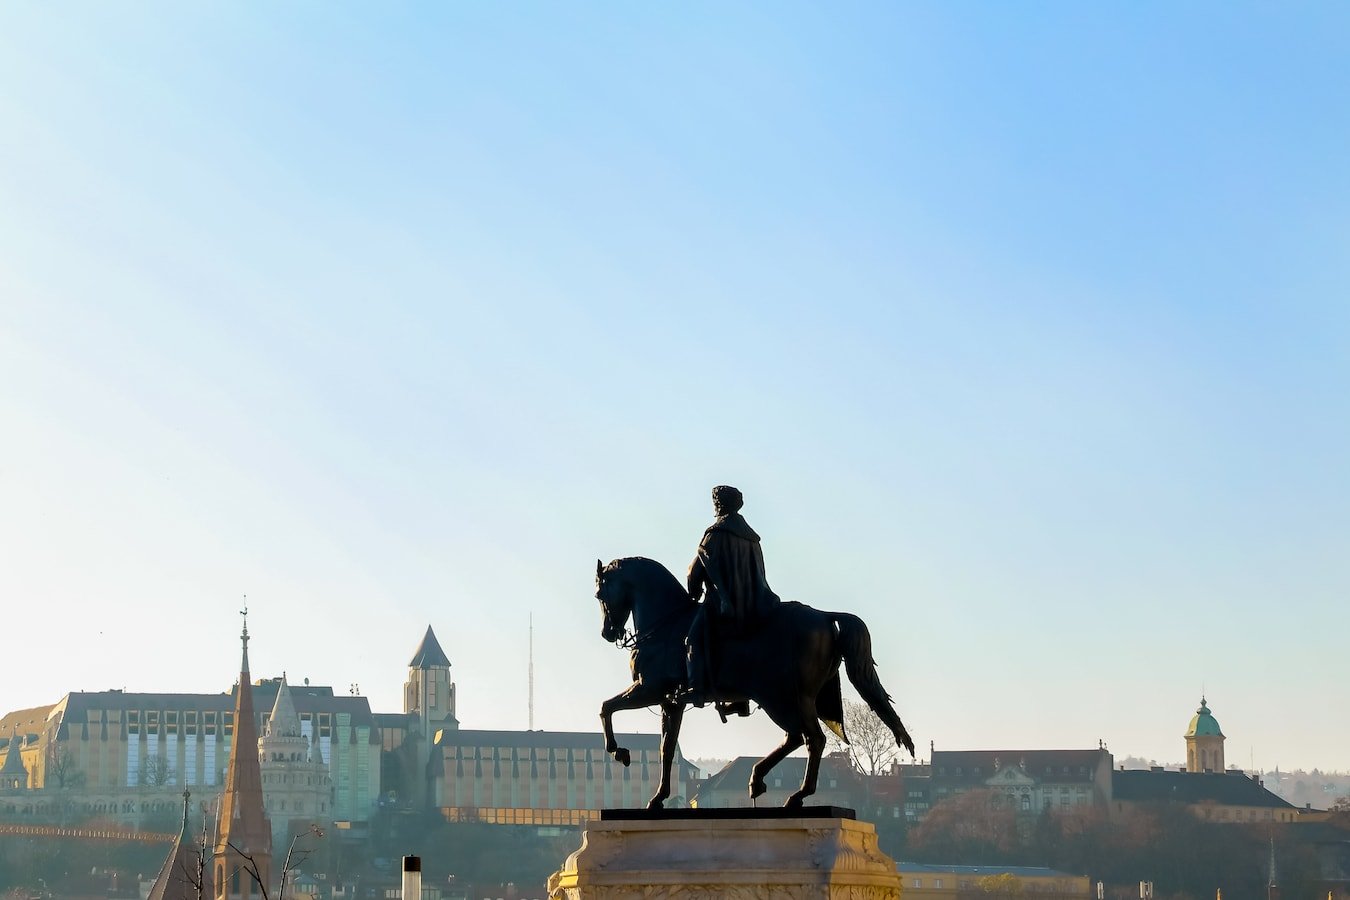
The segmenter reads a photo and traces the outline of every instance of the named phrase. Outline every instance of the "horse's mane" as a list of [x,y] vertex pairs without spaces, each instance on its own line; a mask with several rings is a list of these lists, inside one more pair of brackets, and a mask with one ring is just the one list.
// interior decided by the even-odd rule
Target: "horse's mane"
[[650,591],[668,595],[668,602],[682,598],[685,602],[693,604],[685,588],[675,576],[662,564],[650,558],[636,556],[622,558],[614,560],[604,567],[605,574],[620,574]]

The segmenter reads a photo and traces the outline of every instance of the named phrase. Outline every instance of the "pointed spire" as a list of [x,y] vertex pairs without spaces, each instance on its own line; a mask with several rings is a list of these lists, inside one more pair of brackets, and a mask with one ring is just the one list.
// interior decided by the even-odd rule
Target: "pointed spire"
[[248,637],[245,617],[243,636],[243,664],[235,700],[234,730],[226,773],[225,789],[220,802],[215,857],[237,860],[240,853],[251,856],[263,879],[270,885],[271,869],[271,828],[264,810],[262,785],[258,749],[258,735],[248,668],[247,647]]
[[[204,865],[199,855],[203,850],[192,840],[189,826],[190,792],[184,790],[183,795],[183,818],[179,836],[175,841],[165,862],[154,881],[146,900],[197,900],[201,897],[212,897],[213,893],[210,886],[211,873],[210,866]],[[199,894],[196,882],[199,878],[204,882]]]
[[301,735],[301,723],[296,710],[284,671],[266,728],[266,737],[297,737]]
[[409,664],[409,668],[422,669],[441,667],[449,668],[451,664],[438,641],[431,626],[429,624],[426,632],[414,655]]
[[242,643],[242,654],[241,671],[246,677],[249,672],[248,648],[249,636],[247,628],[247,619],[248,611],[246,593],[244,596],[244,605],[240,613],[243,618],[243,625],[241,637]]
[[322,765],[323,761],[322,753],[317,734],[311,736],[310,741],[310,750],[308,760],[309,762]]
[[23,762],[21,752],[22,740],[16,725],[11,736],[3,765],[0,769],[0,775],[17,777],[22,776],[26,779],[28,772]]

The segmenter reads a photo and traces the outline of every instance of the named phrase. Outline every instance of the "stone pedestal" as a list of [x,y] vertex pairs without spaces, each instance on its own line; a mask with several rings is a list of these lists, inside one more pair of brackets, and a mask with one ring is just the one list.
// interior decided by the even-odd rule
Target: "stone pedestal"
[[674,810],[656,814],[624,810],[603,811],[601,820],[586,825],[581,846],[548,881],[549,900],[900,900],[900,882],[894,862],[879,850],[874,825],[853,820],[851,811],[826,806],[794,810],[754,810],[748,809]]

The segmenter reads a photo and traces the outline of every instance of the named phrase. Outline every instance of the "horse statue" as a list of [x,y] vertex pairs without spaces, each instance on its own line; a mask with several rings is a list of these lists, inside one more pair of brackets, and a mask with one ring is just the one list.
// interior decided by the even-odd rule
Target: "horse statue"
[[[845,742],[839,667],[842,659],[849,679],[869,707],[892,732],[898,744],[914,755],[914,745],[878,677],[872,655],[870,632],[860,618],[849,614],[820,611],[799,603],[782,602],[751,635],[722,637],[717,642],[717,701],[753,700],[786,733],[782,743],[754,766],[748,792],[753,800],[766,791],[765,777],[774,766],[805,743],[809,754],[803,781],[784,806],[801,807],[804,798],[814,793],[826,740],[821,721]],[[671,769],[685,706],[679,696],[687,680],[685,641],[697,606],[680,583],[661,563],[643,557],[616,559],[606,566],[597,560],[597,595],[603,615],[602,638],[631,650],[632,684],[623,692],[603,702],[600,713],[607,752],[625,766],[630,765],[630,752],[616,743],[611,720],[616,711],[661,706],[661,781],[647,808],[660,809],[671,793]],[[626,628],[630,615],[633,621],[631,632]]]

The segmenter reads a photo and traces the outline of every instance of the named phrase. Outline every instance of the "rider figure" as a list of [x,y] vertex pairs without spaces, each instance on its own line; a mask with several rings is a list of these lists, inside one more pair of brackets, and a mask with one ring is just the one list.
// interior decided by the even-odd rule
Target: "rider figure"
[[[711,658],[717,639],[728,636],[744,636],[755,630],[766,615],[781,602],[766,582],[764,561],[759,537],[739,513],[743,503],[741,491],[722,484],[711,491],[716,520],[706,529],[688,573],[687,587],[690,598],[696,602],[706,593],[706,598],[696,613],[687,638],[688,690],[683,698],[697,707],[716,699],[716,669]],[[742,715],[749,715],[748,703],[743,701],[730,708]]]

